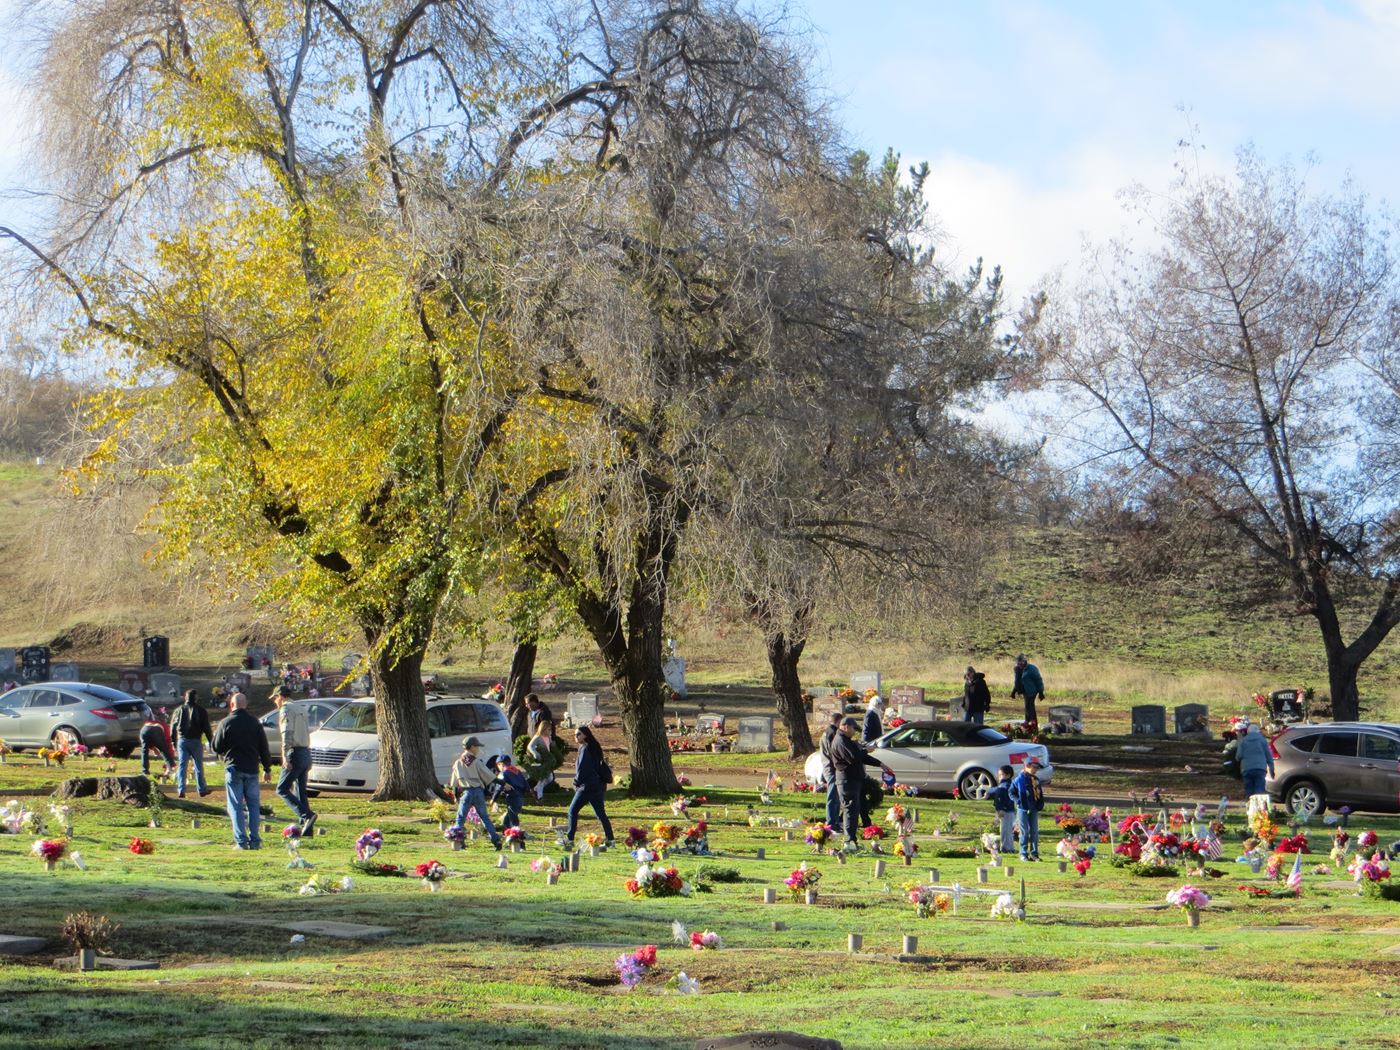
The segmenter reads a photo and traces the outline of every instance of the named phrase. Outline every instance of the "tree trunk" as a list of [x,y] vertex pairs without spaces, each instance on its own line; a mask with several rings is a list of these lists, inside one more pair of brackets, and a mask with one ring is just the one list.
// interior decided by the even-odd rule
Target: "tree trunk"
[[637,588],[628,614],[628,644],[622,659],[610,671],[613,686],[622,708],[623,725],[628,747],[630,774],[629,793],[633,796],[658,796],[675,794],[677,782],[665,730],[665,702],[669,692],[662,669],[662,630],[664,605],[651,587]]
[[805,644],[805,639],[792,640],[780,630],[770,636],[767,643],[767,653],[772,675],[772,687],[775,694],[778,713],[787,731],[789,739],[788,757],[795,761],[803,759],[815,750],[803,701],[798,666]]
[[1336,721],[1356,721],[1359,716],[1359,695],[1357,685],[1359,667],[1344,659],[1335,662],[1329,658],[1328,674],[1332,708],[1332,718]]
[[370,669],[377,711],[376,721],[379,746],[379,776],[377,788],[371,797],[375,801],[398,800],[415,801],[440,795],[441,789],[435,770],[421,670],[426,643],[405,654],[395,656],[379,644],[383,634],[373,629],[366,629],[366,639],[370,648]]
[[527,722],[528,712],[524,704],[524,698],[531,690],[537,653],[537,642],[534,638],[526,639],[517,638],[510,671],[510,676],[506,684],[506,713],[510,724],[512,740],[527,733]]
[[1312,581],[1313,612],[1319,626],[1326,656],[1332,708],[1332,718],[1337,721],[1356,721],[1359,711],[1359,697],[1357,687],[1358,672],[1364,656],[1356,653],[1357,645],[1348,646],[1343,639],[1341,626],[1327,580],[1319,573],[1315,573]]

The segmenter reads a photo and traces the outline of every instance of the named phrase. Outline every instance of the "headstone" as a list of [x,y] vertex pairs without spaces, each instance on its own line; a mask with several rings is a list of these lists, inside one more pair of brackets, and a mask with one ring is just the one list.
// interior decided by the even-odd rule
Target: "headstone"
[[363,655],[359,653],[348,653],[343,656],[341,660],[341,670],[347,674],[355,670],[363,659]]
[[45,682],[49,680],[50,668],[50,649],[46,646],[30,646],[20,650],[17,659],[18,669],[22,678],[26,682]]
[[324,921],[310,921],[286,924],[284,928],[304,934],[324,936],[339,939],[377,939],[394,932],[393,928],[344,922]]
[[9,676],[16,670],[16,650],[13,648],[0,648],[0,675]]
[[673,654],[664,659],[662,668],[665,680],[670,689],[682,698],[688,696],[685,680],[685,659]]
[[699,716],[696,720],[696,729],[700,732],[706,732],[723,733],[726,719],[724,715],[707,714]]
[[881,688],[881,674],[877,672],[857,672],[851,676],[850,686],[856,693],[859,698],[863,698],[865,691],[873,687],[878,693]]
[[151,695],[158,699],[169,699],[178,700],[182,689],[182,681],[180,675],[167,672],[154,673],[149,676],[149,687]]
[[118,675],[117,688],[138,697],[145,697],[149,687],[149,673],[143,669],[122,669]]
[[819,722],[824,722],[829,715],[835,713],[844,713],[844,702],[832,692],[820,697],[814,698],[813,711]]
[[898,712],[899,717],[907,721],[930,721],[935,719],[935,710],[933,706],[928,704],[916,704],[901,707]]
[[237,692],[242,692],[246,695],[251,689],[252,676],[245,672],[236,672],[225,675],[223,679],[223,687],[226,694],[231,694]]
[[966,698],[961,696],[951,698],[947,701],[948,707],[948,716],[951,721],[968,721],[968,715]]
[[908,686],[900,686],[890,689],[889,702],[892,707],[901,708],[907,705],[923,705],[925,701],[925,691],[922,687]]
[[594,693],[572,693],[567,696],[566,705],[567,715],[570,721],[574,726],[589,725],[594,717],[598,714],[598,696]]
[[1180,734],[1192,734],[1209,733],[1208,705],[1191,703],[1177,706],[1174,710],[1175,733]]
[[[98,956],[96,960],[96,968],[106,970],[156,970],[161,968],[158,961],[124,959],[112,957]],[[55,961],[55,968],[62,970],[77,970],[79,965],[77,957],[64,957]]]
[[703,1037],[694,1043],[695,1050],[842,1050],[842,1044],[835,1040],[808,1036],[788,1031],[761,1031],[725,1037]]
[[1134,705],[1131,710],[1131,716],[1132,734],[1137,735],[1164,735],[1166,731],[1166,708],[1162,705]]
[[276,658],[275,647],[269,644],[249,644],[245,650],[245,654],[254,669],[258,669],[262,667],[272,665]]
[[1082,728],[1082,707],[1078,705],[1062,704],[1056,704],[1049,707],[1049,721],[1052,727],[1057,725],[1063,726],[1066,731],[1076,725]]
[[169,650],[169,640],[167,636],[159,635],[153,635],[143,639],[143,667],[149,669],[157,669],[170,667]]
[[750,753],[769,752],[773,750],[773,719],[768,717],[741,718],[738,723],[738,734],[737,751]]
[[1270,695],[1270,704],[1275,720],[1281,722],[1289,722],[1301,720],[1304,716],[1304,710],[1301,690],[1291,688],[1275,690]]
[[81,681],[80,668],[78,663],[74,661],[53,662],[50,666],[50,681],[57,682],[72,682]]

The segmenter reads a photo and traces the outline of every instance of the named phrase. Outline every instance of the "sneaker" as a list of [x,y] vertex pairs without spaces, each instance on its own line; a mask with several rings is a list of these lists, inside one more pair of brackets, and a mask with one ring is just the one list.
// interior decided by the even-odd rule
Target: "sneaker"
[[198,793],[200,798],[208,796],[211,792],[210,789],[206,788],[201,788]]
[[231,851],[237,851],[246,850],[248,847],[236,843],[231,846]]
[[501,851],[503,847],[503,838],[498,837],[492,841],[493,849],[497,852]]
[[610,850],[616,848],[616,843],[614,839],[607,839],[603,845],[604,850]]
[[301,823],[301,836],[310,836],[313,832],[317,817],[316,813],[310,813]]
[[177,798],[186,798],[186,792],[182,789],[177,792]]

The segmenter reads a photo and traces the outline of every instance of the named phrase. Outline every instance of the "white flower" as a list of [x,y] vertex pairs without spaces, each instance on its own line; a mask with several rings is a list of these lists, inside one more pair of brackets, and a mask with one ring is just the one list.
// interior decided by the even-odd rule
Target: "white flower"
[[304,896],[313,896],[319,894],[319,889],[311,882],[300,887],[297,894]]
[[1008,893],[1004,893],[998,896],[991,909],[991,918],[1014,918],[1017,911],[1013,897]]
[[350,891],[353,887],[354,883],[352,877],[348,876],[345,876],[340,879],[338,884],[340,891],[345,892]]
[[652,868],[647,864],[643,864],[636,870],[635,879],[639,884],[648,884],[652,879]]
[[700,981],[690,977],[682,971],[678,974],[676,979],[679,991],[683,994],[700,994]]
[[693,889],[691,885],[688,881],[683,881],[679,892],[681,896],[688,897],[692,895]]
[[305,941],[305,936],[302,934],[294,934],[290,939],[290,944],[295,945],[303,944]]
[[678,943],[689,943],[689,935],[685,926],[679,920],[672,923],[672,930],[673,940]]

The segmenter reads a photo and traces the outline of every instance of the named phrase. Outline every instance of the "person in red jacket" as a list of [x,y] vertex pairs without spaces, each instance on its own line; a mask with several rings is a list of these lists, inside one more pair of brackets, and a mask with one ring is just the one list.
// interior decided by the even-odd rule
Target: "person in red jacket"
[[142,774],[150,776],[149,760],[152,752],[159,754],[164,762],[163,776],[169,773],[176,765],[172,752],[168,726],[153,715],[142,727],[140,734]]

